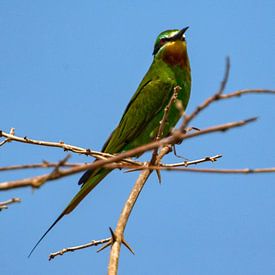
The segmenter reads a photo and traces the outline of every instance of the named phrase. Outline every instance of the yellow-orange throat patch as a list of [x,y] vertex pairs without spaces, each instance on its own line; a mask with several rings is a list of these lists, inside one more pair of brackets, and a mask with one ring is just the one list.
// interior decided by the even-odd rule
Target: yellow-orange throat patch
[[175,41],[167,43],[163,52],[163,60],[167,63],[174,66],[178,65],[183,68],[185,68],[189,64],[186,47],[186,43],[183,41]]

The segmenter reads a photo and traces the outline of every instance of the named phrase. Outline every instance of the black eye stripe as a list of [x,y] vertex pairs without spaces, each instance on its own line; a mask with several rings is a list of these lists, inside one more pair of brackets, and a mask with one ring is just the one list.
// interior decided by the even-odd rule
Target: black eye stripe
[[[177,38],[176,40],[174,36],[170,36],[172,37],[165,37],[161,38],[155,46],[153,53],[154,56],[164,44],[170,41],[180,40]],[[185,41],[185,36],[183,36],[179,39],[182,41]]]

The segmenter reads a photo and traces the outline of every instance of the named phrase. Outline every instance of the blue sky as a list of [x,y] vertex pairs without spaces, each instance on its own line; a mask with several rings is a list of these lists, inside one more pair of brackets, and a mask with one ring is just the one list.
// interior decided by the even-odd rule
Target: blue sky
[[[193,78],[192,91],[187,113],[218,89],[224,70],[225,56],[230,55],[232,66],[227,92],[245,88],[275,88],[274,70],[275,32],[275,1],[149,1],[110,1],[103,3],[92,1],[1,1],[0,3],[0,80],[1,112],[0,129],[7,131],[14,126],[17,135],[53,141],[60,141],[99,150],[107,137],[118,122],[126,105],[152,61],[153,44],[158,33],[166,29],[190,26],[187,36]],[[150,178],[133,212],[124,235],[135,251],[135,257],[122,248],[119,274],[275,274],[274,208],[274,175],[214,175],[162,172],[163,184],[159,186],[155,174]],[[48,263],[47,257],[49,253],[65,247],[107,237],[109,225],[114,228],[124,202],[138,174],[114,171],[104,181],[74,212],[59,223],[41,244],[30,260],[27,255],[36,241],[59,214],[78,190],[77,182],[79,175],[48,183],[39,190],[24,189],[0,193],[0,201],[16,196],[22,197],[23,202],[0,213],[1,238],[0,243],[0,274],[105,274],[109,256],[108,249],[97,255],[94,248],[62,256]],[[274,167],[275,152],[274,139],[274,96],[252,95],[216,104],[201,114],[191,125],[200,128],[259,115],[259,121],[244,128],[236,129],[224,134],[215,134],[187,141],[177,147],[178,153],[190,159],[194,159],[221,153],[224,157],[216,163],[201,166],[219,168]],[[57,161],[64,157],[62,150],[12,143],[0,148],[0,166],[38,162],[42,160]],[[39,174],[45,171],[22,171],[0,173],[0,182]],[[87,157],[73,155],[72,161],[90,161]],[[166,162],[179,161],[172,155],[165,158]]]

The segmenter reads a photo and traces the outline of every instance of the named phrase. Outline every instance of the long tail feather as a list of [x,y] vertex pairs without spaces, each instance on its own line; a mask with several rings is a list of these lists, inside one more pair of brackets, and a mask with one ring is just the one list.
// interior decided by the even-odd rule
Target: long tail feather
[[91,190],[112,170],[104,169],[99,169],[97,172],[92,174],[91,178],[87,180],[80,190],[71,201],[69,204],[58,217],[42,236],[35,245],[30,252],[28,256],[28,258],[30,257],[37,247],[45,237],[51,230],[64,216],[68,214],[76,208],[76,207]]

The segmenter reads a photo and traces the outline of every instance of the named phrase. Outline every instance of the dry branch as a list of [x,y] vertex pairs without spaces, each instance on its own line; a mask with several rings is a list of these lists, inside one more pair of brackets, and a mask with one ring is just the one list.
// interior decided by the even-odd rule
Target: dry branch
[[77,250],[84,249],[89,247],[96,246],[106,243],[108,243],[111,239],[110,237],[105,239],[99,240],[94,240],[86,244],[72,247],[65,248],[61,250],[50,254],[49,256],[49,260],[51,260],[55,258],[55,257],[60,255],[60,256],[64,254],[65,253],[69,252],[73,252]]
[[[0,138],[2,137],[6,138],[0,144],[0,146],[4,145],[7,142],[12,142],[12,141],[29,144],[34,145],[50,147],[62,148],[65,151],[70,151],[74,153],[81,154],[94,157],[97,159],[107,159],[113,156],[112,154],[96,151],[89,149],[84,149],[84,148],[68,144],[66,144],[62,141],[58,142],[54,142],[31,139],[26,137],[20,137],[15,135],[14,128],[12,128],[9,134],[1,130],[0,131]],[[137,163],[132,160],[128,160],[126,159],[122,161],[124,161],[128,163]]]
[[208,168],[210,169],[196,168],[191,168],[167,167],[157,167],[153,166],[149,168],[152,169],[156,169],[170,171],[176,171],[191,172],[208,173],[227,174],[244,174],[263,173],[274,173],[275,171],[275,167],[267,168],[252,168],[232,169],[214,169]]
[[[13,165],[10,166],[0,167],[0,172],[3,171],[7,171],[24,169],[28,169],[45,168],[55,168],[58,164],[58,162],[52,162],[44,161],[40,163],[31,164]],[[65,163],[61,165],[59,166],[61,167],[73,167],[82,165],[84,163]]]
[[[80,166],[73,167],[69,169],[59,169],[50,175],[46,174],[14,181],[0,182],[0,190],[6,190],[15,188],[26,187],[31,186],[29,187],[37,188],[47,181],[55,180],[60,178],[78,173],[84,171],[88,169],[93,169],[105,166],[108,164],[115,163],[127,159],[127,163],[133,163],[142,166],[142,163],[130,160],[128,158],[144,152],[149,151],[164,145],[169,144],[175,144],[184,140],[198,136],[215,132],[223,132],[230,129],[246,125],[248,123],[255,121],[255,118],[243,120],[236,122],[232,122],[220,125],[214,126],[192,133],[186,134],[179,131],[174,131],[171,136],[162,139],[136,148],[113,156],[103,160],[99,160],[93,163],[88,164],[84,164]],[[126,164],[119,166],[119,168],[128,167],[133,167]]]
[[[124,239],[124,231],[128,220],[135,204],[148,178],[153,171],[149,169],[145,169],[139,176],[134,186],[131,191],[129,196],[124,206],[118,221],[117,226],[115,232],[115,241],[112,246],[110,254],[110,258],[108,268],[108,275],[113,275],[117,274],[121,244]],[[155,162],[157,165],[160,161],[171,149],[166,146],[162,148],[159,154],[156,158]],[[152,153],[152,158],[154,157]],[[152,163],[152,161],[149,162]]]
[[9,204],[17,203],[21,202],[21,199],[19,198],[11,198],[11,199],[1,202],[0,203],[0,211],[4,209],[7,209]]

